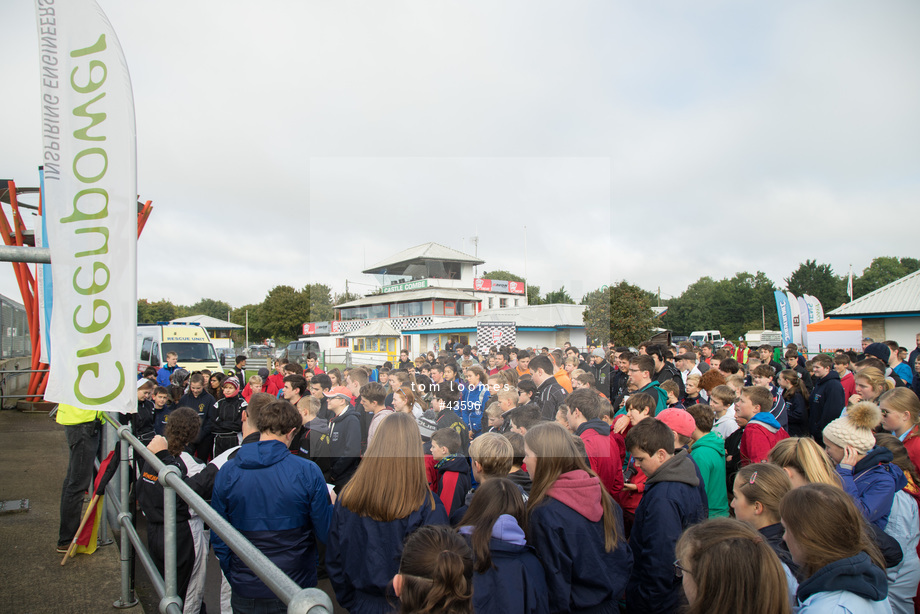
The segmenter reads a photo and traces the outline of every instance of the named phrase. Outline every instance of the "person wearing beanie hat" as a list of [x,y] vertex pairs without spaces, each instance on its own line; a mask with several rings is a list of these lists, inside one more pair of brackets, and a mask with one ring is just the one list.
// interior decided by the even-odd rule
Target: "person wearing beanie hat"
[[213,457],[217,457],[225,451],[240,444],[242,440],[242,414],[248,403],[240,394],[240,383],[236,376],[231,376],[222,381],[222,389],[224,397],[216,402],[209,413],[209,422],[211,426],[211,432],[214,436]]
[[876,445],[874,430],[881,423],[881,410],[873,403],[864,401],[855,404],[848,408],[845,415],[833,421],[824,428],[823,435],[826,450],[831,459],[837,464],[837,471],[844,489],[853,499],[867,521],[884,530],[887,524],[895,494],[907,485],[907,480],[900,468],[892,463],[893,455],[887,448]]

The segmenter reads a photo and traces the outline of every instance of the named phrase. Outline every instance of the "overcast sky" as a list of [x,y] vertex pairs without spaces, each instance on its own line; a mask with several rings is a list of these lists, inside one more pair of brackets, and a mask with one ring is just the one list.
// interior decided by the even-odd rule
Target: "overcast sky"
[[[138,246],[138,297],[189,304],[207,296],[236,306],[260,302],[271,287],[319,282],[343,292],[346,281],[375,284],[361,269],[408,247],[432,240],[473,254],[475,235],[485,269],[508,268],[548,291],[563,284],[577,300],[586,291],[620,279],[675,297],[703,274],[718,278],[760,269],[779,285],[807,257],[831,264],[840,275],[852,264],[857,274],[877,255],[916,257],[920,210],[920,4],[914,0],[861,2],[646,2],[521,0],[277,2],[100,0],[120,39],[132,77],[136,109],[139,194],[155,206]],[[0,81],[1,177],[36,186],[41,143],[38,47],[33,2],[0,2]],[[0,293],[20,299],[11,265],[1,265]]]

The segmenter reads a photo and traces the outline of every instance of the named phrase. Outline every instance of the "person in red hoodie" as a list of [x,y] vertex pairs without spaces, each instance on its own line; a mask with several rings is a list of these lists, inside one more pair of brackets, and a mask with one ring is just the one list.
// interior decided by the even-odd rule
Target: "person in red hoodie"
[[615,439],[610,437],[610,426],[600,418],[600,399],[594,391],[586,389],[580,389],[575,391],[566,398],[567,413],[566,417],[571,430],[583,440],[591,468],[597,475],[607,492],[615,499],[619,497],[624,485],[620,453]]
[[834,367],[840,378],[840,382],[844,390],[844,398],[849,399],[852,395],[856,393],[854,374],[849,369],[851,363],[848,355],[842,353],[834,355]]
[[735,405],[735,415],[737,424],[744,429],[740,444],[741,466],[756,463],[765,462],[770,451],[778,441],[788,438],[789,436],[770,411],[773,404],[773,397],[771,392],[768,388],[761,386],[750,386],[742,389],[741,394]]

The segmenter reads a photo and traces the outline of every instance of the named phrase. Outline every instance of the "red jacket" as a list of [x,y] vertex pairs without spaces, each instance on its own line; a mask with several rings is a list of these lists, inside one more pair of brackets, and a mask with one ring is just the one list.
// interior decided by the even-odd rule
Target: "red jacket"
[[740,442],[740,450],[741,458],[739,466],[741,467],[751,464],[765,462],[770,451],[778,441],[788,438],[788,433],[768,414],[772,420],[773,424],[757,419],[764,414],[760,412],[746,426]]
[[851,396],[855,393],[855,379],[853,373],[848,371],[845,375],[840,378],[840,382],[844,390],[844,400],[848,401]]
[[630,463],[630,468],[634,473],[629,479],[629,483],[636,486],[637,490],[623,490],[618,500],[624,511],[633,513],[634,515],[644,493],[647,476],[634,463],[631,458]]
[[915,467],[920,467],[920,426],[914,425],[904,439],[903,443],[906,449],[910,459],[913,463]]
[[586,452],[591,468],[598,476],[608,493],[615,499],[619,498],[624,482],[623,477],[621,455],[616,439],[610,436],[610,427],[600,419],[590,420],[579,427],[577,433],[584,442]]

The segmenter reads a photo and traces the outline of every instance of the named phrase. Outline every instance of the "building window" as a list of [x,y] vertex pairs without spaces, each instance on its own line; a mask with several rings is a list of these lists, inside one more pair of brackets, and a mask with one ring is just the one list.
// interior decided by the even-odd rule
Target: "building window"
[[491,296],[488,300],[488,308],[491,309],[494,307],[494,300]]
[[344,338],[337,338],[336,341],[336,347],[339,348],[348,348],[348,340]]
[[452,301],[447,301],[444,303],[445,309],[445,315],[455,315],[455,303]]
[[505,308],[508,306],[507,302],[508,298],[500,298],[499,301],[499,307],[501,308]]
[[436,300],[434,303],[434,315],[444,315],[444,301]]

